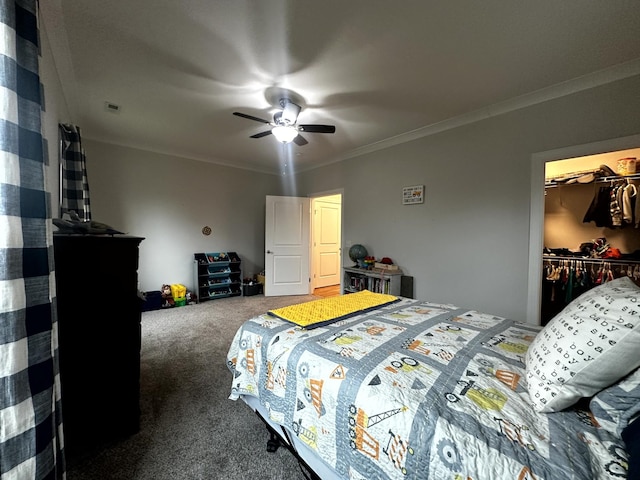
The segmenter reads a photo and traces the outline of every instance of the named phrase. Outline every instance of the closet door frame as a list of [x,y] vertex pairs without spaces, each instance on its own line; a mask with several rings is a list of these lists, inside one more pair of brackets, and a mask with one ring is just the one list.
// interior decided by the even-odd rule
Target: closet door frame
[[547,151],[534,153],[531,162],[531,190],[530,213],[529,261],[528,276],[527,315],[526,321],[531,324],[540,325],[541,320],[540,315],[541,299],[544,238],[544,175],[546,162],[599,154],[620,150],[632,149],[640,147],[640,134],[608,140]]

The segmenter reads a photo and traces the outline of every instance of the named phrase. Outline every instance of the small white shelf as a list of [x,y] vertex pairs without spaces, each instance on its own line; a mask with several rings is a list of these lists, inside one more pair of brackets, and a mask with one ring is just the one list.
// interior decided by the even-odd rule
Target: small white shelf
[[353,267],[343,267],[343,294],[354,293],[365,289],[375,293],[383,293],[393,295],[400,295],[402,271],[397,270],[368,269]]

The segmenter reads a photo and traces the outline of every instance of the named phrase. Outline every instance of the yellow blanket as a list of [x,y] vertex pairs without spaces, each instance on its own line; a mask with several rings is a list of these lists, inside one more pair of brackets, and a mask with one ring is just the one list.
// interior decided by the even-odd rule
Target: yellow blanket
[[309,329],[318,327],[398,301],[399,299],[392,295],[373,293],[367,290],[359,292],[302,303],[268,311],[269,314]]

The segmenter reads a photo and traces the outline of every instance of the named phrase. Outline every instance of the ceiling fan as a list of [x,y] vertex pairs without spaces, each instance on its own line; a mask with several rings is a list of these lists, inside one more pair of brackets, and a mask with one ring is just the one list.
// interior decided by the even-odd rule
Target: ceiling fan
[[274,113],[273,121],[269,121],[250,115],[239,112],[233,112],[234,115],[267,124],[273,127],[270,129],[251,136],[249,138],[261,138],[271,134],[275,136],[277,140],[283,143],[288,143],[293,142],[300,146],[306,145],[308,142],[299,132],[318,133],[335,133],[335,126],[331,125],[309,124],[296,124],[301,107],[287,99],[280,99],[279,103],[283,110]]

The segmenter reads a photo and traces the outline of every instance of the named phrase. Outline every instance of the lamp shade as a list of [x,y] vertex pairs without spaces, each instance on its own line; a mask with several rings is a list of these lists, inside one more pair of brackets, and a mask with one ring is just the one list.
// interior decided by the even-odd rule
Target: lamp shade
[[292,126],[277,126],[272,129],[272,133],[276,138],[280,142],[285,143],[289,143],[299,134],[296,128]]

